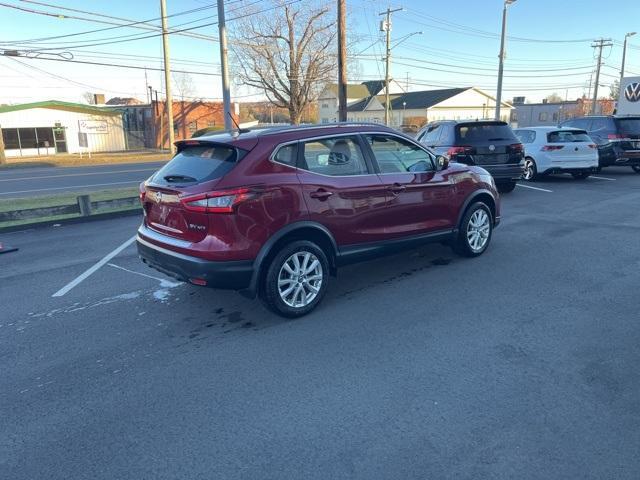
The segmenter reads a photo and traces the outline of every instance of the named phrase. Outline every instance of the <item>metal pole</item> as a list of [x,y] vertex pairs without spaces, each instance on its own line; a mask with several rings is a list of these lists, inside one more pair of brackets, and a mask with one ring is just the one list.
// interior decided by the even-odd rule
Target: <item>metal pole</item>
[[346,59],[346,0],[338,0],[338,71],[339,75],[338,82],[338,120],[341,122],[347,122],[347,88]]
[[228,66],[228,54],[224,4],[224,0],[217,0],[218,22],[219,32],[220,54],[222,81],[224,116],[224,122],[225,130],[231,130],[232,127],[229,79]]
[[[171,88],[170,57],[169,50],[168,32],[166,10],[166,0],[160,0],[161,9],[162,25],[163,52],[164,56],[165,89],[166,93],[166,105],[168,121],[169,152],[173,155],[174,151],[174,143],[175,139],[174,134],[173,111]],[[164,140],[162,137],[161,142],[164,147]]]
[[621,66],[620,77],[619,88],[622,88],[622,85],[624,76],[626,57],[627,44],[628,38],[634,35],[636,35],[636,32],[631,32],[626,34],[625,35],[624,40],[623,51],[622,62]]
[[507,1],[505,1],[503,8],[502,24],[501,41],[500,46],[499,63],[498,76],[496,100],[495,115],[495,120],[500,120],[501,100],[502,94],[503,72],[504,68],[505,50],[506,25],[507,19]]
[[390,20],[391,16],[391,12],[388,7],[386,14],[386,23],[385,27],[386,33],[386,46],[385,69],[385,110],[384,119],[385,125],[389,126],[390,106],[390,94],[389,90],[390,72],[390,56],[391,52],[390,45],[391,21]]

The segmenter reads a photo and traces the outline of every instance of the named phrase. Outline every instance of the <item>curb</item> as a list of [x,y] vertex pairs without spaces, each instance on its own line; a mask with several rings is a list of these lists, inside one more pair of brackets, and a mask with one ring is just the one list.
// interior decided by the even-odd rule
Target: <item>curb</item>
[[142,211],[141,207],[136,209],[133,209],[96,214],[88,216],[82,216],[58,220],[37,222],[6,227],[0,227],[0,234],[42,228],[50,227],[54,225],[66,225],[105,220],[130,216],[141,215]]

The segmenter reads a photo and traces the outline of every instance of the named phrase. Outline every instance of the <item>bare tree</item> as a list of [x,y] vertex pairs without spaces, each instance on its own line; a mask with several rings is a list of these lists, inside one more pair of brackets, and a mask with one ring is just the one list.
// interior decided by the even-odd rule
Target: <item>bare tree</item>
[[92,105],[95,104],[95,97],[93,93],[88,91],[85,91],[81,96],[85,103]]
[[[322,86],[334,76],[337,59],[333,46],[336,35],[335,9],[317,0],[307,0],[289,5],[283,0],[269,0],[262,3],[259,8],[267,12],[252,14],[233,24],[230,33],[233,54],[240,83],[262,91],[273,105],[288,110],[291,123],[299,125],[305,107],[316,99]],[[275,8],[264,7],[269,4]]]
[[190,74],[186,73],[173,73],[173,82],[177,97],[183,102],[187,99],[193,99],[196,91],[193,79]]
[[544,99],[549,103],[560,103],[564,100],[563,99],[558,93],[554,92],[552,94],[546,95],[548,96]]

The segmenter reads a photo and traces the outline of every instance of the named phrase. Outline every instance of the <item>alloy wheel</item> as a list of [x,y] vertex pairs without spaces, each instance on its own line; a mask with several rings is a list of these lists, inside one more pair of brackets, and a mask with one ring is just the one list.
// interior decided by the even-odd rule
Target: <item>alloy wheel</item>
[[535,174],[534,171],[535,166],[532,160],[526,160],[525,162],[523,175],[523,179],[528,181],[532,180]]
[[300,308],[309,305],[317,296],[320,291],[323,279],[323,269],[320,261],[313,253],[306,251],[299,251],[292,254],[283,264],[279,272],[278,279],[278,292],[283,302],[289,306],[295,308]]
[[477,209],[472,215],[469,220],[467,227],[467,239],[469,246],[474,253],[481,252],[488,242],[491,227],[489,216],[486,211],[482,209]]

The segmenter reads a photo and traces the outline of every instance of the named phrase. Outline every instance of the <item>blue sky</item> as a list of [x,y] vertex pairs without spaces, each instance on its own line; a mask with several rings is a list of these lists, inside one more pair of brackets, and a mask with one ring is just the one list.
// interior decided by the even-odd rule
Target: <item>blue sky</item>
[[[615,46],[605,49],[600,92],[607,95],[611,83],[619,74],[624,34],[639,28],[640,3],[623,0],[596,1],[592,0],[519,0],[509,8],[508,34],[514,38],[508,40],[504,98],[521,95],[536,101],[553,92],[572,99],[587,91],[595,61],[590,39],[611,37]],[[398,39],[413,32],[422,31],[422,35],[413,36],[393,49],[392,76],[415,90],[475,85],[491,93],[495,92],[502,0],[403,0],[389,5],[406,9],[393,15],[393,38]],[[0,56],[0,103],[16,103],[47,99],[78,101],[84,91],[104,92],[107,96],[134,96],[145,99],[145,76],[142,70],[24,59],[17,61]],[[118,28],[80,37],[71,37],[40,42],[38,48],[61,47],[50,52],[73,52],[75,60],[159,68],[162,49],[160,37],[84,48],[64,49],[80,39],[100,39],[145,32],[130,28]],[[380,77],[384,73],[381,58],[383,50],[382,34],[379,30],[380,13],[388,3],[371,0],[347,0],[350,53],[357,54],[350,81],[361,81]],[[60,18],[0,7],[0,49],[24,45],[23,40],[69,34],[110,27],[80,19]],[[172,68],[213,74],[219,72],[219,47],[215,41],[171,36]],[[44,3],[100,13],[135,20],[147,20],[159,17],[159,2],[155,0],[92,2],[72,0],[39,0]],[[193,25],[215,21],[216,11],[207,0],[167,0],[169,14],[200,8],[197,12],[170,18],[170,26],[196,21]],[[218,76],[192,74],[196,97],[220,98],[220,80]],[[631,38],[627,58],[627,74],[640,73],[640,35]],[[28,9],[95,19],[89,15],[18,0],[6,0],[10,4]],[[243,3],[256,3],[256,0],[227,0],[228,19],[241,12]],[[148,70],[146,79],[155,89],[162,90],[160,72]],[[234,84],[232,94],[240,99],[255,99],[250,90]],[[193,31],[217,37],[217,25]]]

